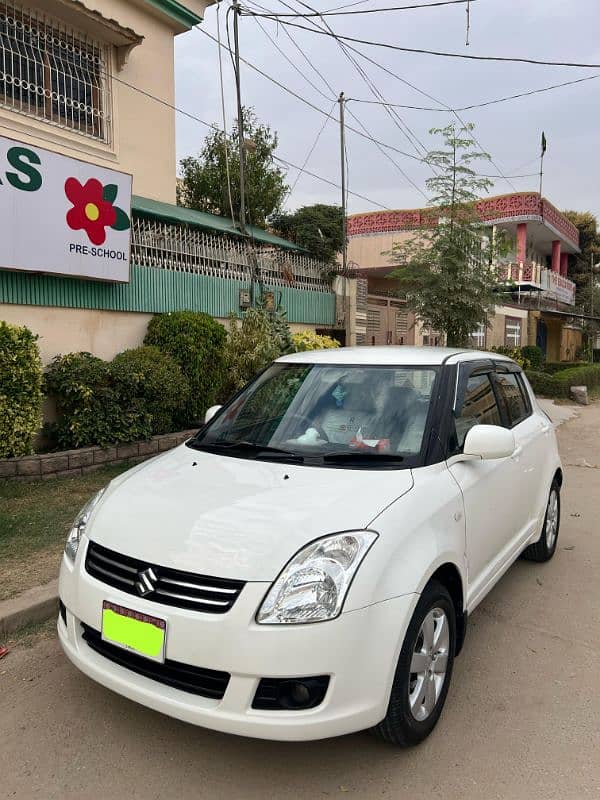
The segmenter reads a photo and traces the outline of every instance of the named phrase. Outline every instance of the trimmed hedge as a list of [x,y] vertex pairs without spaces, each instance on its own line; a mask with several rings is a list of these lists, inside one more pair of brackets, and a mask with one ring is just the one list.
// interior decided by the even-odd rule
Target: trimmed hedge
[[560,370],[553,374],[530,370],[526,372],[528,378],[535,393],[543,396],[568,398],[571,386],[585,385],[590,389],[600,386],[600,365],[587,365]]
[[177,429],[184,420],[184,409],[190,394],[190,386],[174,358],[152,346],[144,346],[124,351],[114,358],[109,367],[112,380],[120,400],[120,406],[139,410],[151,416],[151,433],[155,435],[171,432]]
[[226,377],[225,355],[224,351],[227,333],[224,327],[208,314],[201,312],[179,311],[155,316],[150,320],[144,344],[155,346],[175,360],[189,383],[190,392],[184,413],[186,424],[202,420],[206,409],[220,401]]
[[175,360],[152,347],[143,347],[119,353],[111,363],[85,352],[67,354],[54,359],[45,376],[45,386],[47,393],[55,398],[58,417],[57,422],[47,426],[46,431],[50,439],[62,449],[67,449],[97,445],[105,447],[111,444],[126,443],[150,438],[154,434],[169,432],[177,428],[182,409],[189,397],[189,387]]
[[554,376],[555,373],[569,369],[589,366],[589,362],[574,361],[572,362],[548,362],[544,364],[543,371]]
[[529,362],[531,370],[537,370],[542,369],[544,358],[541,348],[535,345],[529,345],[521,347],[522,358]]
[[31,454],[33,439],[41,424],[42,382],[42,369],[37,342],[38,337],[25,327],[18,327],[0,320],[0,459]]

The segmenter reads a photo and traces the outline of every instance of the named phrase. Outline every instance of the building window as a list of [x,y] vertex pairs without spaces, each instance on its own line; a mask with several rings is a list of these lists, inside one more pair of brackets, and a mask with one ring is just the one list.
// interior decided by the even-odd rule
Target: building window
[[476,330],[472,333],[470,338],[471,342],[471,346],[475,349],[485,349],[486,329],[485,324],[481,323]]
[[519,318],[507,317],[505,319],[505,346],[510,347],[521,347],[521,321]]
[[107,45],[92,40],[62,24],[48,19],[41,11],[26,9],[6,0],[0,0],[0,106],[16,111],[105,142],[110,142],[110,111],[111,107],[109,71],[108,67],[110,52]]

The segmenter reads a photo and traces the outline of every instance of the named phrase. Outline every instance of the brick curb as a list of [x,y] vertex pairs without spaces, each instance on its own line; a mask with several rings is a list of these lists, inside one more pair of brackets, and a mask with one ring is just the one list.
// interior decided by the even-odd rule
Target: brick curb
[[106,466],[121,463],[135,464],[178,446],[191,437],[198,428],[154,436],[149,440],[111,446],[103,449],[97,446],[73,450],[25,456],[8,459],[0,459],[0,479],[5,478],[15,480],[36,480],[79,475],[94,471]]
[[27,625],[44,621],[58,613],[58,579],[50,583],[27,590],[13,598],[0,602],[0,636],[12,633]]

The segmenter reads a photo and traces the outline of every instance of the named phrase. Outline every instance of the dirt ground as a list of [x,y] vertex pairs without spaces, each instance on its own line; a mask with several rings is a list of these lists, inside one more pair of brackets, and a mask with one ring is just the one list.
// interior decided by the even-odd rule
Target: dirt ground
[[3,797],[51,800],[159,800],[199,798],[210,800],[260,800],[292,797],[297,800],[335,797],[468,800],[575,800],[600,797],[600,693],[597,686],[600,673],[600,405],[593,405],[560,427],[559,436],[565,467],[561,532],[556,557],[544,566],[519,560],[472,615],[465,649],[457,661],[446,708],[435,733],[420,747],[403,752],[384,745],[364,734],[305,744],[269,743],[219,734],[174,721],[119,697],[82,676],[64,658],[55,639],[41,638],[32,646],[17,645],[0,664],[0,782]]

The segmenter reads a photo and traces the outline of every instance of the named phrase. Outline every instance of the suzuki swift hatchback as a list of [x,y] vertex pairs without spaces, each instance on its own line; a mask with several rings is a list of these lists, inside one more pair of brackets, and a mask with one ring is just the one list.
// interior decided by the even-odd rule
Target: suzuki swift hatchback
[[186,721],[225,732],[279,740],[315,740],[372,727],[382,738],[400,745],[416,744],[429,734],[440,716],[471,612],[519,555],[541,562],[555,554],[559,525],[562,472],[552,425],[539,406],[519,366],[499,354],[431,348],[364,347],[295,354],[280,358],[223,407],[209,409],[205,426],[185,444],[117,477],[82,510],[69,534],[61,567],[59,637],[67,656],[79,669],[108,688],[147,706]]

